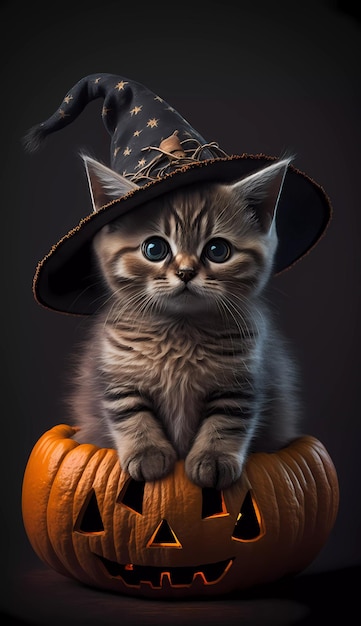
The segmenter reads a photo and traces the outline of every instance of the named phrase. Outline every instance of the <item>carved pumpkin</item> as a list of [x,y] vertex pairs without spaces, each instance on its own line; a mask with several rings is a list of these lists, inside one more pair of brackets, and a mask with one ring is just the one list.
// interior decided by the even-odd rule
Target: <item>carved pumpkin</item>
[[78,443],[73,439],[77,429],[59,424],[44,434],[34,446],[25,471],[22,500],[24,525],[29,539],[37,555],[56,571],[90,585],[124,594],[165,598],[224,593],[274,581],[285,575],[297,573],[309,565],[325,543],[334,524],[339,498],[337,475],[327,451],[317,439],[307,436],[295,440],[291,445],[274,454],[258,453],[251,455],[241,478],[224,492],[200,488],[189,481],[184,472],[184,463],[179,460],[173,473],[161,480],[147,483],[133,481],[120,467],[116,451]]

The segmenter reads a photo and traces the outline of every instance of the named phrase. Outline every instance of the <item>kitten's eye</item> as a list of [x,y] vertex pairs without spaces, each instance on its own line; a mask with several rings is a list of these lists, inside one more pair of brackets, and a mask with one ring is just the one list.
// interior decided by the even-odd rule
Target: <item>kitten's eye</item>
[[215,238],[207,243],[204,249],[204,255],[211,261],[217,263],[222,263],[226,261],[230,257],[231,253],[231,247],[229,243],[225,239],[219,238]]
[[170,251],[169,245],[163,238],[159,237],[152,237],[143,242],[142,247],[142,252],[145,257],[149,260],[153,262],[159,262],[165,259],[168,255]]

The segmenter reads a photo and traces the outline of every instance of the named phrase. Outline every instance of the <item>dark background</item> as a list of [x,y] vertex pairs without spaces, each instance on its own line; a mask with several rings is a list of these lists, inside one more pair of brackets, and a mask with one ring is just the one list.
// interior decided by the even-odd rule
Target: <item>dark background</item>
[[[346,618],[355,600],[347,589],[360,576],[361,554],[360,529],[360,425],[358,401],[360,386],[360,162],[360,15],[345,2],[234,2],[224,1],[124,3],[105,0],[98,3],[25,3],[1,2],[0,15],[2,25],[1,108],[2,279],[1,304],[3,437],[1,459],[1,608],[9,623],[18,615],[28,624],[109,624],[192,623],[193,616],[208,623],[282,624],[311,623],[329,615]],[[46,429],[67,420],[63,400],[70,356],[82,338],[85,320],[48,311],[34,302],[31,280],[37,263],[57,240],[91,210],[90,197],[78,150],[85,148],[108,164],[109,138],[100,120],[101,100],[91,104],[74,124],[50,137],[40,154],[25,155],[20,140],[28,128],[53,114],[70,88],[84,75],[107,71],[142,82],[169,102],[208,140],[216,140],[227,153],[263,153],[279,156],[286,150],[296,154],[295,165],[325,187],[335,211],[329,230],[316,248],[292,269],[273,280],[272,294],[281,327],[292,343],[301,368],[305,411],[303,431],[322,440],[333,460],[340,482],[340,511],[328,543],[302,576],[288,585],[272,586],[255,595],[203,602],[158,603],[113,596],[81,587],[43,566],[30,547],[21,522],[21,480],[31,448]]]

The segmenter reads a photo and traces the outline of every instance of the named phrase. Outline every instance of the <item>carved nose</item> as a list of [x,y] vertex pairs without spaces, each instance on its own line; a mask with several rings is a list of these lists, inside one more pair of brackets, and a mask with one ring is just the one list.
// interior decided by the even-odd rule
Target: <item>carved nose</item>
[[186,283],[193,279],[196,274],[196,272],[194,268],[188,267],[182,267],[177,270],[176,274],[180,280],[181,280]]

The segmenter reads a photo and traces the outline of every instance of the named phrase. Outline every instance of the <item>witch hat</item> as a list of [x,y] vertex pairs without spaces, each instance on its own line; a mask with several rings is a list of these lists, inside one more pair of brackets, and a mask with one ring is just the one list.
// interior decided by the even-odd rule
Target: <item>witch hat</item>
[[[117,75],[101,73],[84,77],[67,93],[58,109],[50,118],[31,129],[25,139],[28,150],[36,150],[48,135],[65,127],[76,119],[88,103],[97,98],[103,98],[102,120],[111,137],[110,156],[110,167],[135,185],[129,192],[86,216],[51,248],[48,254],[38,264],[34,278],[33,287],[35,298],[40,304],[57,311],[83,315],[92,314],[99,309],[106,295],[93,258],[91,243],[93,236],[107,223],[155,198],[168,192],[196,182],[232,182],[277,160],[275,156],[242,154],[229,156],[214,142],[207,142],[173,107],[140,83]],[[276,227],[279,240],[274,269],[276,274],[290,267],[312,249],[323,234],[330,220],[332,211],[329,199],[322,187],[304,173],[289,164],[277,210]]]

